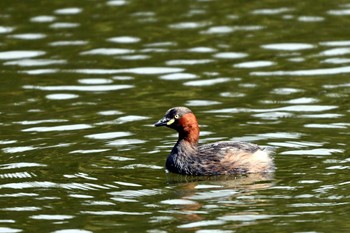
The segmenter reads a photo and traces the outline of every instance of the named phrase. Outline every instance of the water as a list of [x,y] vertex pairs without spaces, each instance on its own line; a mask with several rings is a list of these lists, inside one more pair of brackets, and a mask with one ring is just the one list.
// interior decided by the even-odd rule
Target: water
[[[348,232],[349,192],[349,112],[350,34],[347,30],[350,4],[343,0],[310,2],[282,1],[135,1],[121,0],[99,1],[50,1],[43,4],[26,1],[18,2],[3,0],[0,4],[2,10],[0,14],[0,64],[1,68],[0,89],[0,132],[1,155],[0,170],[0,232],[199,232]],[[277,171],[270,176],[251,175],[244,177],[189,177],[165,173],[163,166],[167,154],[177,139],[173,131],[151,127],[169,107],[185,104],[196,113],[201,125],[201,143],[221,140],[242,140],[277,147],[276,161]]]

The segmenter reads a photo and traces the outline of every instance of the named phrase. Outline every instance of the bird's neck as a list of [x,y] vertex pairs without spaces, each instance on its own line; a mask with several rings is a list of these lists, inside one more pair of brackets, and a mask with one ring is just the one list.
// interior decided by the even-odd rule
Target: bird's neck
[[190,113],[185,115],[180,119],[180,123],[182,126],[182,128],[178,130],[179,135],[178,140],[178,142],[183,141],[187,142],[191,144],[196,145],[198,144],[199,136],[199,132],[200,132],[197,120],[194,114],[192,113]]

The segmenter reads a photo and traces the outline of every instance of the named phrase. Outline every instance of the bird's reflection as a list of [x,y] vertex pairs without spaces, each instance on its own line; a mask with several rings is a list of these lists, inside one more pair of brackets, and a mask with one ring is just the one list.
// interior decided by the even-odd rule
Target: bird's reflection
[[171,185],[179,185],[184,187],[188,185],[195,185],[205,184],[223,187],[224,188],[235,188],[233,187],[241,188],[258,189],[266,187],[270,187],[274,178],[274,174],[272,173],[251,174],[237,175],[210,176],[194,176],[182,175],[171,173],[167,173],[167,183]]
[[[186,176],[169,173],[167,176],[167,181],[170,186],[177,186],[176,191],[176,196],[187,204],[181,205],[181,201],[178,207],[181,211],[180,218],[184,218],[188,221],[198,221],[203,219],[208,208],[218,208],[222,205],[228,206],[232,205],[233,206],[248,205],[252,204],[257,205],[257,204],[262,205],[266,204],[260,197],[259,203],[253,198],[250,204],[249,196],[253,197],[255,194],[261,190],[267,189],[274,185],[274,175],[270,173],[260,174],[251,174],[235,176]],[[193,202],[188,203],[189,199]],[[240,199],[244,196],[243,200]]]

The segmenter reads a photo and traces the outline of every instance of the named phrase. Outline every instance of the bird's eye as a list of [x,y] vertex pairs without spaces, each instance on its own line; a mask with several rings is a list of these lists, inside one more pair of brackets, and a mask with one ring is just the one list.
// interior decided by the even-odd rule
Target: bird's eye
[[175,119],[179,119],[180,117],[179,113],[178,115],[177,113],[174,117]]

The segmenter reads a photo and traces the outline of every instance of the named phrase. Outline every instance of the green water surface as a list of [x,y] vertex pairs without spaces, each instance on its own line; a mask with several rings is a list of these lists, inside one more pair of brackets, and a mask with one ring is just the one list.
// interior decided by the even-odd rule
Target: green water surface
[[[350,164],[349,152],[350,34],[350,2],[341,0],[329,1],[247,1],[203,0],[175,1],[166,0],[140,1],[136,0],[70,1],[16,1],[1,0],[0,5],[0,176],[0,232],[147,232],[152,233],[175,232],[219,233],[228,232],[349,232],[350,190],[349,172]],[[170,107],[182,105],[191,108],[197,116],[201,129],[201,143],[223,140],[239,140],[277,147],[276,172],[267,176],[257,175],[230,177],[190,177],[165,173],[164,166],[166,157],[176,140],[176,132],[163,128],[156,128],[152,126]]]

